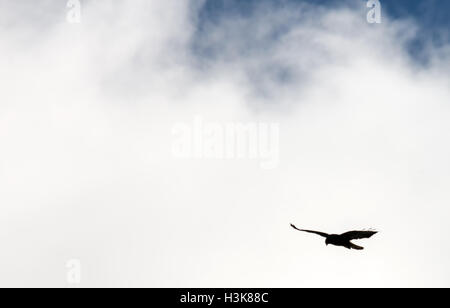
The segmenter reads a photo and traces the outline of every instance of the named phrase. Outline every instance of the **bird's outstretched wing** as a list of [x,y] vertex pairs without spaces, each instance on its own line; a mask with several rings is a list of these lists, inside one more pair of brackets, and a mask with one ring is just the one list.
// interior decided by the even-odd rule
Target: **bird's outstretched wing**
[[369,238],[375,234],[379,232],[377,231],[351,231],[341,234],[341,237],[345,238],[348,240],[354,240],[358,239]]
[[321,232],[309,230],[302,229],[298,229],[295,225],[291,224],[292,225],[290,226],[296,230],[305,232],[312,233],[319,235],[323,237],[328,237],[329,235],[329,234]]

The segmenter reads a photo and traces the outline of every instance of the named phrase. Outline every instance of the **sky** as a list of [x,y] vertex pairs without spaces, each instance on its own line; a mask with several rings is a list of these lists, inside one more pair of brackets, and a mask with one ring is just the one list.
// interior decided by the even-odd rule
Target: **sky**
[[[382,23],[368,24],[366,1],[307,1],[165,0],[81,1],[80,23],[68,22],[65,1],[0,0],[0,245],[0,286],[81,287],[446,287],[450,285],[449,203],[450,161],[450,83],[449,4],[445,1],[381,1]],[[357,251],[326,245],[323,238],[294,231],[289,225],[332,233],[371,228],[381,231],[370,239],[358,241],[366,249]],[[257,130],[241,143],[249,146],[248,154],[225,137],[227,129],[245,125]]]

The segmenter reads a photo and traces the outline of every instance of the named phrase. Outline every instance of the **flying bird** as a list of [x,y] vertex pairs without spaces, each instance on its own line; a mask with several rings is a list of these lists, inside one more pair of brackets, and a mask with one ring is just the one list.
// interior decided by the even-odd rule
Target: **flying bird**
[[364,248],[353,243],[350,241],[352,240],[368,238],[379,232],[377,231],[350,231],[339,235],[337,234],[329,234],[321,232],[309,230],[301,229],[297,228],[295,225],[291,224],[291,227],[298,231],[306,232],[316,234],[325,237],[325,244],[327,245],[329,244],[337,246],[342,246],[349,249],[362,250]]

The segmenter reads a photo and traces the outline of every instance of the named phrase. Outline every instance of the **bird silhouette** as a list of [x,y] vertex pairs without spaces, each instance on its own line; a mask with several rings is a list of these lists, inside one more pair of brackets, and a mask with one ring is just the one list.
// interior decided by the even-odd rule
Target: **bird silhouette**
[[295,225],[291,224],[291,227],[298,231],[306,232],[316,234],[325,237],[325,244],[327,245],[329,244],[337,246],[342,246],[349,249],[362,250],[364,248],[353,243],[350,241],[352,240],[368,238],[379,232],[377,231],[352,231],[346,232],[342,234],[329,234],[317,231],[308,230],[302,229],[297,228]]

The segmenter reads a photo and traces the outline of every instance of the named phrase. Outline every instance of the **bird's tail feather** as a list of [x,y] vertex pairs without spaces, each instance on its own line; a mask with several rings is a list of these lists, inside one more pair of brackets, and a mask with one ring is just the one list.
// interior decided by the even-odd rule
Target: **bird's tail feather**
[[351,243],[350,244],[351,249],[359,250],[363,250],[364,248],[355,244]]

